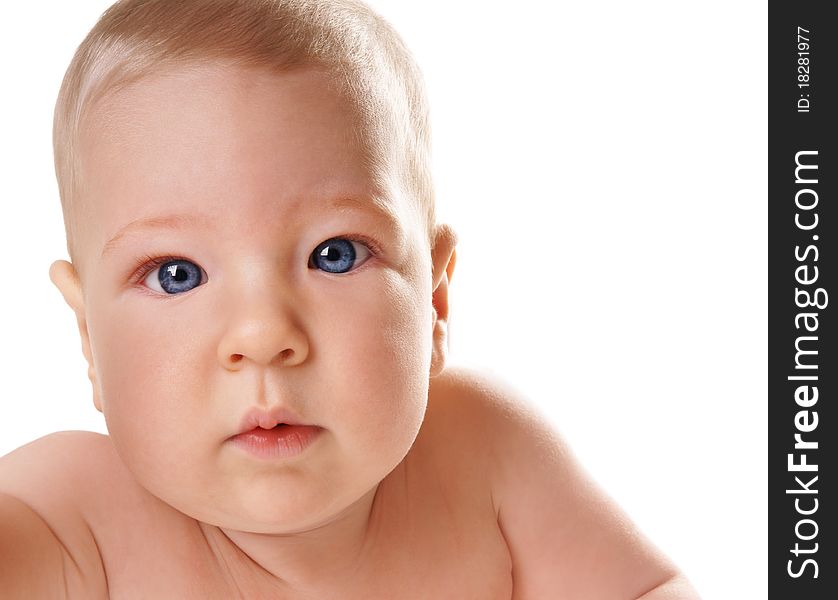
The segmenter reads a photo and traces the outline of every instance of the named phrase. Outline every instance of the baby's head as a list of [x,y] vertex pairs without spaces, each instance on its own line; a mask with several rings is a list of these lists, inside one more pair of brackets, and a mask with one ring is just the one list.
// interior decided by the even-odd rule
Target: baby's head
[[[57,260],[49,274],[76,314],[97,408],[104,413],[113,444],[141,486],[184,513],[205,522],[243,531],[280,532],[318,526],[369,495],[410,449],[424,416],[429,379],[445,365],[447,284],[454,262],[454,235],[448,227],[435,224],[428,153],[427,112],[419,73],[395,32],[369,9],[353,1],[209,0],[131,0],[114,4],[82,43],[66,75],[56,110],[55,141],[56,166],[72,264]],[[271,428],[275,421],[315,425],[277,446],[284,456],[256,457],[236,434],[255,427]]]

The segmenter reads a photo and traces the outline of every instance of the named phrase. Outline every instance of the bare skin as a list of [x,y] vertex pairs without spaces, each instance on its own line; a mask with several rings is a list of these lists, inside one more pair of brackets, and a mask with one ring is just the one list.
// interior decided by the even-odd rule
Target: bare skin
[[[554,431],[503,384],[466,371],[446,369],[448,284],[454,270],[456,237],[448,226],[435,225],[430,236],[414,204],[393,183],[375,178],[355,141],[353,113],[322,73],[304,70],[285,74],[203,67],[156,76],[120,91],[99,107],[82,141],[86,202],[76,265],[57,260],[49,274],[76,316],[96,407],[104,413],[110,436],[70,431],[45,437],[0,459],[0,583],[5,589],[29,572],[28,585],[73,597],[150,598],[406,599],[695,598],[676,570],[585,475]],[[248,410],[282,407],[323,431],[312,445],[289,460],[259,461],[229,442]],[[361,258],[344,274],[315,265],[310,256],[326,240],[350,240]],[[180,277],[181,290],[161,289],[166,269]],[[171,267],[155,269],[162,255]]]
[[[593,484],[568,454],[560,458],[560,473],[543,473],[563,478],[564,497],[543,498],[544,487],[535,482],[530,490],[505,489],[504,465],[526,474],[539,470],[532,465],[510,465],[518,458],[498,456],[504,444],[493,443],[505,435],[515,439],[518,424],[531,418],[525,404],[502,395],[508,391],[490,379],[462,369],[449,369],[431,381],[428,407],[419,436],[405,459],[376,487],[357,524],[359,550],[336,561],[320,561],[315,569],[299,569],[302,563],[271,573],[268,565],[246,554],[221,528],[194,520],[149,494],[126,469],[107,436],[86,432],[61,432],[33,442],[0,459],[0,491],[23,501],[48,523],[54,536],[63,543],[64,585],[70,598],[274,598],[286,600],[331,599],[534,599],[543,598],[531,571],[557,575],[549,584],[561,598],[692,599],[699,598],[671,564],[642,537],[620,511]],[[539,503],[525,518],[536,526],[549,522],[548,538],[570,551],[556,553],[549,543],[517,553],[501,511],[515,511],[516,500],[527,490]],[[527,432],[540,437],[552,435],[547,426]],[[311,531],[297,539],[303,549]],[[586,524],[581,531],[572,526],[579,522]]]
[[445,383],[456,376],[448,373],[439,378],[420,434],[407,458],[377,486],[361,524],[363,548],[344,556],[344,561],[324,561],[304,578],[292,565],[285,580],[272,574],[241,551],[220,528],[198,522],[163,503],[139,486],[118,458],[107,436],[81,432],[65,432],[46,437],[22,448],[0,460],[2,490],[24,500],[44,518],[85,571],[74,582],[70,597],[95,597],[92,592],[116,598],[342,598],[472,598],[477,599],[510,598],[512,587],[510,556],[499,528],[486,475],[485,453],[464,441],[478,439],[473,433],[457,431],[463,424],[446,421],[446,403],[455,401]]

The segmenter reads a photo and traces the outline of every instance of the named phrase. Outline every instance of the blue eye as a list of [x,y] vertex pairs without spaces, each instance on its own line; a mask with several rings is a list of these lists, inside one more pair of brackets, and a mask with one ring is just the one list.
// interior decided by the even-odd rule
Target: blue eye
[[[183,259],[176,259],[162,263],[157,270],[153,270],[146,278],[145,282],[151,289],[171,295],[189,291],[200,285],[202,280],[202,269],[193,263]],[[160,289],[155,287],[155,283]]]
[[309,263],[310,268],[317,268],[329,273],[345,273],[365,262],[370,255],[370,251],[363,244],[343,238],[331,238],[318,245],[312,253]]

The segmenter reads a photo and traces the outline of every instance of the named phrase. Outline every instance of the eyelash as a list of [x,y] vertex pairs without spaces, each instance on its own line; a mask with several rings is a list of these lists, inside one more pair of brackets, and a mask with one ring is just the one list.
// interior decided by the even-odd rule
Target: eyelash
[[[143,253],[134,264],[130,271],[134,274],[132,278],[133,283],[141,283],[149,273],[158,268],[167,262],[179,260],[186,260],[197,265],[196,262],[182,256],[167,255],[165,256],[154,256]],[[381,253],[380,245],[373,239],[361,234],[352,234],[350,235],[341,235],[333,236],[325,239],[343,239],[364,244],[370,251],[370,260],[376,257]],[[354,274],[356,270],[351,271],[351,272],[339,275],[348,276]],[[363,268],[363,264],[359,269]]]
[[190,260],[183,257],[175,256],[159,256],[155,257],[150,255],[145,254],[140,256],[131,270],[135,274],[132,278],[132,283],[138,283],[144,280],[147,274],[161,266],[166,262],[178,260]]

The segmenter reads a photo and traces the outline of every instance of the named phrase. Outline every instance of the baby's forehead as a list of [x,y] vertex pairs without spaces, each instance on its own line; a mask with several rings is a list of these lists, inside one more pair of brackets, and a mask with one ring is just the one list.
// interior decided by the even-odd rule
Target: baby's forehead
[[97,237],[104,256],[127,237],[152,228],[182,228],[187,224],[210,226],[213,221],[241,230],[256,229],[265,222],[300,227],[307,222],[363,214],[368,221],[402,233],[419,225],[419,215],[394,176],[373,166],[362,146],[353,143],[354,116],[317,71],[303,71],[282,75],[211,70],[164,73],[115,91],[99,104],[83,140],[87,189],[103,222]]
[[164,73],[145,78],[113,91],[95,105],[81,130],[82,148],[85,155],[95,153],[97,160],[87,161],[89,167],[98,165],[101,159],[128,154],[135,160],[157,155],[168,159],[178,151],[194,163],[200,159],[199,153],[214,152],[214,158],[244,159],[255,165],[266,158],[258,151],[269,149],[270,145],[284,144],[290,151],[285,158],[322,156],[323,161],[345,170],[347,166],[362,167],[367,158],[366,151],[357,134],[358,122],[354,112],[338,91],[330,87],[326,76],[314,70],[299,71],[279,75],[262,72],[211,68],[196,72],[192,70]]
[[[108,163],[108,157],[120,158],[142,168],[141,158],[159,157],[168,164],[170,155],[179,150],[185,155],[207,152],[226,155],[245,154],[241,165],[258,164],[273,141],[285,141],[299,158],[309,157],[308,167],[328,165],[333,175],[352,169],[363,172],[379,190],[400,184],[404,173],[391,160],[381,158],[395,156],[389,136],[368,129],[355,102],[336,84],[332,74],[319,68],[308,67],[281,72],[211,63],[178,68],[170,67],[116,87],[98,98],[82,121],[79,136],[83,167],[90,169]],[[308,172],[327,184],[331,180],[320,173]],[[295,169],[296,175],[306,175],[296,166],[288,164],[286,170]]]
[[[171,119],[173,125],[206,115],[216,120],[206,123],[208,132],[219,130],[231,133],[250,121],[256,120],[264,124],[305,118],[307,109],[313,105],[339,115],[344,120],[335,132],[359,134],[361,119],[352,99],[344,94],[342,89],[334,84],[328,72],[312,67],[277,72],[262,68],[234,66],[216,62],[177,66],[168,66],[136,78],[128,79],[101,91],[91,100],[79,125],[80,136],[122,135],[133,130],[146,130],[151,122]],[[355,137],[345,139],[351,143]]]

